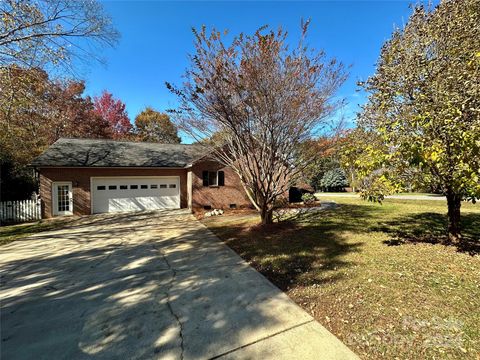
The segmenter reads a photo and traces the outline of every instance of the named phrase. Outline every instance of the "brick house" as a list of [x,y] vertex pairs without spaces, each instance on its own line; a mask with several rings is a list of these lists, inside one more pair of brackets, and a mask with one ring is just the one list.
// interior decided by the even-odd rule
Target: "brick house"
[[205,147],[196,145],[151,143],[88,139],[71,139],[61,138],[53,144],[32,163],[39,175],[43,217],[48,217],[74,214],[78,215],[145,210],[185,208],[195,209],[212,208],[236,208],[249,207],[250,203],[237,175],[230,169],[209,158]]

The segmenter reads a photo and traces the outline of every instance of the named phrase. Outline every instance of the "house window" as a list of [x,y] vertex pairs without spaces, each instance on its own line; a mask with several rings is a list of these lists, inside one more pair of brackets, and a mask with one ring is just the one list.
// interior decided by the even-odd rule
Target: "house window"
[[150,188],[153,189],[157,189],[158,187],[158,185],[157,184],[154,184],[150,185]]
[[59,185],[61,184],[57,185],[57,206],[58,212],[66,212],[70,211],[70,189],[71,185]]
[[117,188],[117,186],[115,185],[112,185],[108,186],[108,189],[111,190],[116,190]]
[[203,171],[203,186],[223,186],[225,185],[225,181],[224,172],[222,171]]
[[106,187],[104,186],[97,186],[97,190],[106,190]]
[[176,184],[169,184],[169,188],[176,188]]
[[166,188],[167,188],[167,185],[165,184],[160,184],[160,188],[163,188],[161,189]]
[[138,189],[138,185],[130,185],[130,189]]
[[141,185],[141,189],[148,189],[148,185]]
[[236,209],[237,207],[237,205],[233,203],[234,204],[230,204],[229,208],[230,206],[230,209]]
[[128,189],[128,186],[127,185],[121,185],[118,187],[122,190],[124,190]]
[[208,185],[211,186],[217,186],[218,177],[218,173],[216,172],[209,172],[208,175]]

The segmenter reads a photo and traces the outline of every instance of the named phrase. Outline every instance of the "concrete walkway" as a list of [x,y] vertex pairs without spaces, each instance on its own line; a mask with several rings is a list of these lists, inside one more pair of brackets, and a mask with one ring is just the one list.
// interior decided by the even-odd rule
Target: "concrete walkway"
[[189,213],[177,211],[96,216],[81,218],[65,229],[42,233],[1,247],[0,271],[2,275],[1,300],[1,359],[275,359],[353,359],[358,358],[337,339],[220,241]]

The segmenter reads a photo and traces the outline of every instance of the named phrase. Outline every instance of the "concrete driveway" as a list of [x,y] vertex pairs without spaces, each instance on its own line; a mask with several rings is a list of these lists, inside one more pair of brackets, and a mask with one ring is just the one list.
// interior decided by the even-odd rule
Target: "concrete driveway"
[[212,233],[184,210],[173,211],[93,216],[79,219],[64,229],[42,233],[1,247],[1,359],[208,359],[352,359],[357,357],[337,339],[220,241]]

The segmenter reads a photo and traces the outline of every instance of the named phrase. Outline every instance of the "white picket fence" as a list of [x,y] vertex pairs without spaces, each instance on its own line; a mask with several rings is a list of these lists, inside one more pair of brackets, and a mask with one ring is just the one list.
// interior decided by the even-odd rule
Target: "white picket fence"
[[41,220],[41,204],[40,200],[22,200],[20,201],[12,201],[0,202],[0,224],[2,225],[6,223],[18,223],[30,221]]

